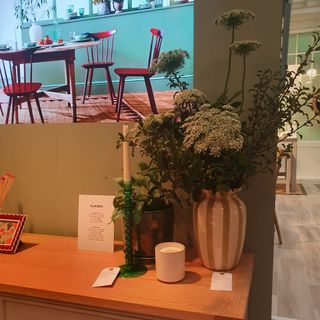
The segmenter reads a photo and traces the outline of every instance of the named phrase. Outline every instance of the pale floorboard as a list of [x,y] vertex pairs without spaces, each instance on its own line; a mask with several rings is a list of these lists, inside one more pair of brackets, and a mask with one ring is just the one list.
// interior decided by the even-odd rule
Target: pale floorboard
[[275,235],[274,268],[273,291],[273,319],[320,320],[320,207],[320,190],[316,185],[319,181],[302,181],[304,187],[308,195],[277,195],[276,202],[276,209],[283,240],[283,245],[278,245],[278,240]]

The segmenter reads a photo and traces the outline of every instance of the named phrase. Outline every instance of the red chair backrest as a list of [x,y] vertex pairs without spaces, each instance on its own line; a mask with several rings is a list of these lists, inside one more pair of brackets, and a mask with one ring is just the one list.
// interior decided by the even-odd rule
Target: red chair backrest
[[148,68],[150,68],[153,61],[159,58],[162,41],[163,37],[163,33],[161,30],[154,28],[150,29],[150,31],[152,34],[151,42],[150,46],[148,62]]
[[118,30],[112,30],[103,32],[96,33],[92,33],[94,36],[100,39],[100,43],[98,46],[94,46],[89,48],[87,48],[87,53],[88,63],[103,62],[112,62],[113,51],[114,45],[114,36],[117,31]]
[[14,86],[14,84],[21,84],[32,83],[32,58],[35,48],[31,48],[23,50],[10,52],[0,52],[0,75],[3,87],[7,87],[7,93],[19,95],[21,86]]

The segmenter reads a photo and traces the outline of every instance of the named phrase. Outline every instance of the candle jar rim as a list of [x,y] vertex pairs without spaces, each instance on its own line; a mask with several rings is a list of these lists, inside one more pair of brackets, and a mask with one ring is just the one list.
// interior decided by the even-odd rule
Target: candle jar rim
[[165,252],[165,254],[175,254],[180,253],[185,250],[185,246],[183,244],[176,242],[162,242],[155,246],[155,251],[159,251],[165,248],[169,247],[173,247],[179,250],[180,251],[172,252]]

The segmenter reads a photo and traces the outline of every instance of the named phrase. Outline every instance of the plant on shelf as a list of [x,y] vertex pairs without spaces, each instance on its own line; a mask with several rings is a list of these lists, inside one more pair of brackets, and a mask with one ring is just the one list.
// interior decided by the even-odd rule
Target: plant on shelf
[[97,6],[97,14],[100,15],[110,14],[111,12],[111,0],[93,0],[93,4]]
[[[154,258],[154,248],[158,243],[172,241],[173,237],[174,216],[173,201],[179,201],[172,187],[166,185],[167,181],[166,176],[162,170],[151,163],[140,162],[139,167],[140,171],[131,180],[132,191],[131,196],[132,228],[134,232],[134,236],[133,249],[135,257],[146,258]],[[125,216],[125,185],[122,177],[117,179],[120,189],[116,194],[113,202],[114,210],[112,217],[113,222],[119,218],[123,219]],[[120,135],[118,147],[127,138]]]
[[117,13],[121,13],[123,9],[124,1],[125,0],[113,0],[113,6],[116,14]]
[[38,21],[39,17],[40,17],[44,16],[49,17],[51,12],[55,9],[55,7],[48,4],[48,0],[15,0],[14,5],[14,10],[15,18],[23,23],[26,22],[34,22]]

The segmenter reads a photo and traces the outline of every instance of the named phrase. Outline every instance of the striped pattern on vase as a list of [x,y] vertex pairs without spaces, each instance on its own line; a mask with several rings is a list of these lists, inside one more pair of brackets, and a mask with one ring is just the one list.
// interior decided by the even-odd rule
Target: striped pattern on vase
[[229,270],[235,267],[239,262],[242,252],[244,242],[246,227],[246,208],[244,202],[238,198],[234,192],[230,191],[222,194],[218,193],[214,195],[209,190],[203,190],[201,200],[195,203],[193,209],[193,219],[195,238],[198,252],[204,266],[212,270],[223,271]]

